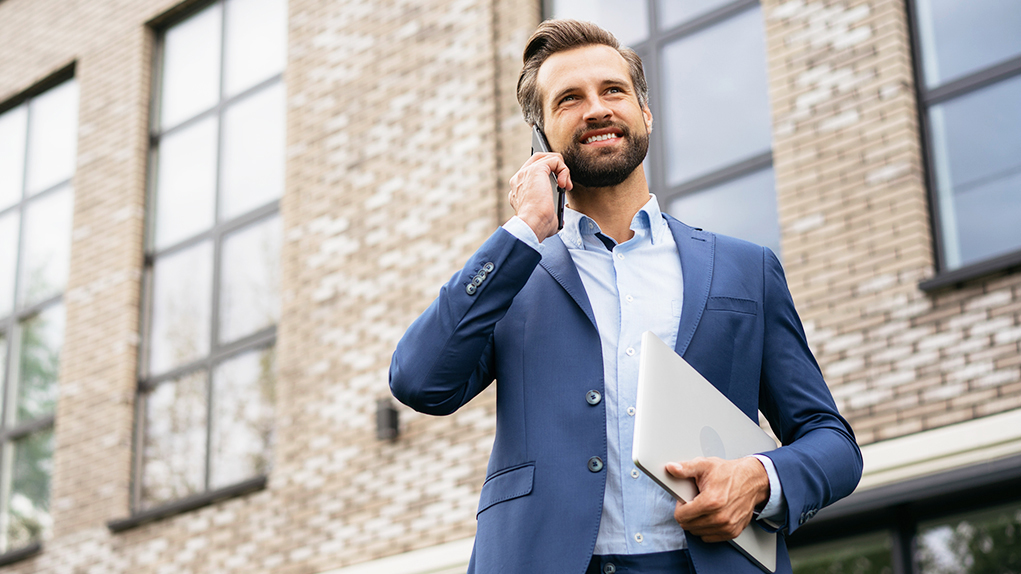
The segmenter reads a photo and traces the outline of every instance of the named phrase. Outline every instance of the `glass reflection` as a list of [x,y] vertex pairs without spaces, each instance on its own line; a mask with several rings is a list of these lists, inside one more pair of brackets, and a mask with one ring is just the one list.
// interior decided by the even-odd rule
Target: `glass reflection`
[[669,213],[689,225],[753,242],[771,249],[780,257],[780,237],[773,172],[771,167],[723,184],[679,197],[670,202]]
[[14,308],[15,285],[18,245],[19,219],[17,211],[13,211],[0,217],[0,318],[7,316]]
[[645,1],[625,3],[618,0],[554,0],[553,5],[553,12],[556,18],[570,18],[593,22],[611,32],[624,45],[633,46],[645,40],[648,36],[648,18],[647,5]]
[[158,172],[156,188],[155,243],[157,248],[166,247],[210,228],[214,220],[216,173],[216,147],[217,127],[215,118],[207,118],[182,130],[166,136],[161,140],[158,155]]
[[245,354],[223,363],[216,370],[213,382],[213,409],[211,471],[211,488],[223,487],[250,478],[268,473],[271,463],[273,432],[273,411],[275,400],[274,350],[271,348]]
[[218,3],[207,8],[168,30],[165,36],[161,92],[161,127],[169,128],[215,105],[219,98],[221,31],[221,8]]
[[657,0],[657,5],[660,29],[667,29],[726,5],[734,2],[734,0]]
[[952,269],[1021,248],[1021,192],[1021,105],[1021,77],[1017,77],[932,107],[930,111],[938,195],[944,243],[944,254],[947,267]]
[[199,371],[159,385],[145,397],[146,420],[143,459],[141,503],[143,507],[147,508],[204,491],[205,480],[207,402],[205,371]]
[[224,136],[222,170],[222,198],[220,219],[224,220],[235,216],[280,197],[283,191],[284,171],[285,126],[284,87],[281,82],[242,101],[228,109],[224,115]]
[[155,375],[198,358],[207,353],[210,345],[212,270],[213,249],[210,242],[203,242],[196,246],[158,259],[155,264],[153,274],[152,317],[149,372]]
[[249,227],[226,238],[223,247],[221,285],[219,340],[224,343],[234,340],[276,323],[280,314],[279,291],[279,263],[281,239],[281,225],[279,215]]
[[664,49],[662,77],[665,81],[663,113],[665,122],[667,181],[668,185],[675,185],[771,150],[771,125],[766,68],[764,29],[760,8],[756,6],[719,24],[669,45]]
[[225,61],[224,70],[226,95],[231,96],[283,70],[286,62],[287,6],[285,0],[226,0]]
[[69,184],[59,189],[48,193],[28,203],[24,217],[24,243],[19,281],[19,304],[23,307],[46,299],[63,291],[68,277],[71,241],[73,209],[73,193]]
[[919,20],[919,31],[925,80],[929,89],[1021,54],[1021,2],[998,0],[917,0],[916,4]]
[[46,429],[13,442],[13,461],[10,490],[6,502],[7,517],[6,534],[7,546],[4,551],[16,549],[47,537],[52,528],[52,520],[48,510],[49,504],[49,489],[52,472],[52,457],[54,445],[52,429]]
[[28,193],[32,194],[49,188],[68,179],[73,175],[76,163],[78,106],[78,85],[73,79],[40,95],[29,102],[30,121],[29,126],[27,172],[26,176]]
[[846,538],[833,542],[792,549],[790,555],[794,574],[893,574],[891,538],[886,532]]
[[58,392],[60,357],[64,336],[65,315],[63,305],[54,305],[21,323],[19,327],[20,337],[15,416],[17,421],[25,421],[37,419],[54,413]]
[[920,574],[998,574],[1021,571],[1021,507],[1017,503],[995,509],[962,515],[949,519],[920,524],[916,541],[915,560]]
[[27,110],[26,106],[22,105],[0,114],[0,212],[15,203],[22,197]]

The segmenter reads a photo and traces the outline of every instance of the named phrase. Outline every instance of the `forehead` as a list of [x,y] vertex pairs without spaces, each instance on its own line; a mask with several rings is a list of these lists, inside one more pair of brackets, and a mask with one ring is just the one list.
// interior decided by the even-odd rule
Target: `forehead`
[[545,60],[538,71],[537,82],[541,93],[545,97],[563,90],[591,84],[599,84],[609,81],[631,83],[629,68],[627,62],[616,49],[605,45],[588,45],[553,54]]

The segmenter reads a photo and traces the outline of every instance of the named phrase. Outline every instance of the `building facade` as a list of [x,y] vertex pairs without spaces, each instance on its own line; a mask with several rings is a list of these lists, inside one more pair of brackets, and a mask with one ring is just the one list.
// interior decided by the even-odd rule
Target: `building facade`
[[933,0],[732,0],[601,2],[517,0],[145,0],[0,0],[0,382],[4,386],[0,438],[0,572],[305,572],[418,574],[463,571],[471,549],[476,506],[496,425],[493,388],[450,417],[427,417],[398,406],[399,433],[386,439],[389,359],[404,330],[479,244],[510,216],[506,183],[529,154],[529,133],[513,95],[524,42],[543,16],[572,16],[603,23],[644,57],[655,120],[647,174],[661,205],[684,222],[763,243],[779,253],[811,344],[839,407],[854,427],[866,461],[859,491],[819,515],[789,540],[798,572],[993,572],[997,566],[1021,567],[1021,157],[1021,12],[1013,2]]

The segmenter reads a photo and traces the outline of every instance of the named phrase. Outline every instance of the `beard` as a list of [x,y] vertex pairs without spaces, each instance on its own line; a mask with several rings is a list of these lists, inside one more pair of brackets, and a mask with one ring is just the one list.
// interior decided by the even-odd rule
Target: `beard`
[[[607,187],[619,185],[627,179],[635,169],[641,165],[647,155],[649,142],[649,133],[634,135],[627,126],[610,122],[599,125],[589,125],[575,133],[572,143],[562,151],[563,160],[569,169],[572,181],[584,187]],[[594,148],[585,150],[580,142],[581,135],[586,132],[607,127],[616,127],[622,131],[623,149],[605,148]]]

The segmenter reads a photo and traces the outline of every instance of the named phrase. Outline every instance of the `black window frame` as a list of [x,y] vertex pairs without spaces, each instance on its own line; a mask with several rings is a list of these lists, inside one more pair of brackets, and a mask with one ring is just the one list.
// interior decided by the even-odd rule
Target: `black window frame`
[[[223,344],[219,340],[222,258],[225,239],[235,232],[280,215],[280,197],[227,219],[220,220],[224,113],[236,103],[284,82],[284,69],[230,96],[225,91],[227,0],[188,2],[147,23],[154,38],[148,136],[143,275],[139,324],[140,342],[138,352],[133,451],[129,506],[130,516],[109,521],[107,525],[111,532],[117,533],[151,522],[206,506],[226,498],[242,496],[267,487],[268,474],[260,474],[224,487],[211,488],[211,429],[214,418],[214,405],[210,397],[215,369],[225,362],[251,352],[276,348],[277,323]],[[174,384],[174,380],[197,372],[204,372],[207,399],[204,486],[201,492],[145,508],[142,501],[146,420],[146,395],[162,384]],[[149,374],[155,261],[208,241],[213,250],[209,336],[209,350],[199,357],[153,376]],[[215,195],[213,224],[203,231],[159,248],[155,246],[157,155],[161,139],[211,117],[217,118]],[[213,106],[165,129],[160,126],[164,53],[166,33],[176,25],[215,5],[221,8],[218,100]]]
[[[31,114],[26,117],[25,136],[25,153],[23,158],[21,196],[16,202],[0,210],[0,216],[17,212],[18,226],[15,266],[13,307],[8,315],[0,316],[0,332],[3,336],[3,342],[0,378],[0,449],[13,448],[9,444],[37,432],[48,430],[53,431],[55,427],[56,412],[8,427],[7,418],[11,411],[8,400],[16,400],[11,393],[12,376],[15,372],[14,362],[20,359],[15,353],[20,325],[53,307],[63,305],[66,286],[61,292],[24,307],[18,307],[18,292],[21,279],[23,250],[25,242],[25,212],[28,204],[37,201],[70,185],[73,199],[73,182],[77,169],[67,178],[29,195],[27,172],[29,157],[28,140],[31,129]],[[0,115],[28,103],[32,100],[67,82],[76,81],[76,61],[55,72],[31,87],[0,104]],[[0,553],[0,566],[11,564],[41,553],[45,540],[39,539],[28,544]],[[0,478],[7,472],[4,463],[5,457],[0,456]],[[0,498],[0,512],[6,512],[6,502]],[[80,97],[74,104],[80,107]],[[73,127],[77,135],[78,124]]]
[[[649,88],[649,106],[654,118],[663,116],[663,104],[664,98],[660,62],[662,49],[671,43],[710,28],[742,13],[761,5],[760,0],[733,0],[663,31],[659,28],[658,0],[641,0],[647,3],[648,34],[643,41],[628,45],[642,58],[644,71]],[[658,196],[661,210],[668,212],[672,200],[730,182],[768,168],[772,168],[774,163],[772,145],[768,151],[737,161],[726,166],[674,185],[667,185],[666,180],[665,136],[663,128],[652,132],[648,158],[650,191]],[[552,2],[547,0],[543,4],[543,18],[554,18]],[[762,61],[768,75],[768,53],[767,60]],[[775,175],[772,192],[776,193]]]
[[1017,76],[1021,74],[1021,55],[982,68],[933,88],[928,88],[924,76],[922,47],[919,27],[918,0],[905,0],[912,57],[925,177],[930,210],[930,226],[932,230],[932,246],[935,257],[935,274],[932,278],[919,282],[919,289],[930,292],[962,284],[971,280],[1003,272],[1012,273],[1021,270],[1021,249],[978,261],[950,270],[945,261],[945,239],[942,226],[942,217],[938,193],[929,109],[934,106]]

